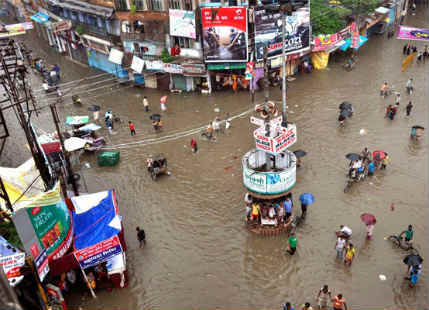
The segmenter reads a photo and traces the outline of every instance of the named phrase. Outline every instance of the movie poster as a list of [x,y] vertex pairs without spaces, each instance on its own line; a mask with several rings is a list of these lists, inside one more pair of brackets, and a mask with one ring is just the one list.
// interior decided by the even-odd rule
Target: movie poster
[[246,62],[248,57],[247,15],[247,9],[243,7],[227,7],[223,8],[201,8],[203,36],[203,49],[205,62]]
[[[255,7],[255,35],[256,57],[257,60],[262,60],[264,57],[264,47],[267,47],[268,51],[268,58],[272,58],[282,54],[282,14],[279,12],[269,12],[265,10],[263,6]],[[290,16],[286,16],[286,22],[285,49],[286,55],[302,52],[310,49],[310,12],[308,8],[300,8]]]

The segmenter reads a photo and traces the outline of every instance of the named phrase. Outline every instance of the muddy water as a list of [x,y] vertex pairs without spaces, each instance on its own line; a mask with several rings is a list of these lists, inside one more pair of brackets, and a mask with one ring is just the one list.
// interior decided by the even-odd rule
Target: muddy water
[[[428,79],[429,65],[413,65],[403,74],[400,69],[403,41],[375,38],[359,49],[359,63],[353,72],[345,72],[339,63],[334,63],[326,70],[300,76],[290,84],[288,96],[289,120],[298,126],[298,142],[294,149],[302,148],[308,152],[298,173],[295,193],[312,192],[317,202],[310,207],[306,222],[297,230],[298,248],[295,257],[285,256],[286,236],[265,238],[248,233],[244,225],[243,188],[241,180],[241,156],[254,145],[247,116],[235,119],[229,132],[219,135],[217,142],[208,142],[196,136],[200,151],[192,155],[189,146],[190,136],[166,142],[135,146],[129,144],[200,127],[215,117],[214,108],[220,108],[220,115],[241,113],[250,107],[248,94],[227,92],[204,96],[193,94],[169,95],[164,119],[165,127],[163,134],[154,135],[148,117],[141,105],[142,95],[148,96],[153,112],[159,112],[160,92],[148,90],[105,88],[106,95],[94,97],[88,93],[82,93],[83,108],[77,108],[70,104],[70,98],[60,110],[61,116],[86,114],[86,104],[100,104],[104,110],[111,107],[121,120],[110,137],[104,129],[100,132],[108,137],[110,145],[123,144],[120,164],[113,168],[98,168],[93,156],[82,157],[92,166],[82,170],[90,193],[114,187],[117,192],[128,244],[127,262],[130,274],[130,284],[128,288],[110,293],[100,292],[97,300],[75,298],[69,301],[72,307],[83,306],[88,309],[275,309],[288,300],[297,305],[308,301],[314,304],[317,291],[324,284],[328,284],[334,293],[343,293],[352,309],[421,309],[428,306],[428,279],[425,265],[418,287],[410,289],[404,279],[407,267],[401,262],[406,253],[393,247],[384,237],[401,230],[411,223],[416,227],[415,244],[423,256],[428,257],[427,235],[428,231],[427,189],[428,171],[427,135],[418,145],[409,142],[410,127],[416,124],[428,127]],[[343,194],[348,163],[343,156],[350,152],[359,152],[366,146],[371,150],[381,149],[389,153],[392,162],[385,172],[377,172],[373,178],[353,187],[351,193]],[[335,260],[334,231],[342,223],[354,229],[353,241],[358,255],[350,269]],[[402,102],[397,118],[393,122],[383,119],[386,105],[394,102],[394,98],[380,99],[377,91],[385,79],[402,92]],[[171,175],[153,182],[145,171],[144,162],[147,155],[161,152],[167,156]],[[22,137],[16,127],[2,158],[3,164],[17,165],[29,155],[23,152]],[[61,65],[66,80],[99,73],[77,65],[38,48],[36,53],[44,54]],[[346,99],[355,105],[355,114],[343,129],[337,128],[338,104]],[[378,220],[372,242],[365,241],[365,228],[358,217],[363,212],[374,213]],[[145,227],[148,243],[144,251],[138,248],[134,230],[137,225]],[[408,19],[410,25],[427,27],[427,8],[421,9],[417,16]],[[53,130],[46,108],[35,123],[46,131]],[[408,76],[414,77],[416,92],[410,97],[403,92]],[[128,119],[134,121],[138,135],[131,138],[127,126]],[[405,105],[410,98],[415,106],[410,117],[405,117]],[[282,100],[279,89],[271,89],[271,99]],[[379,281],[378,274],[386,275],[387,281]],[[366,136],[358,134],[362,128],[367,130]],[[256,100],[263,100],[260,92]]]

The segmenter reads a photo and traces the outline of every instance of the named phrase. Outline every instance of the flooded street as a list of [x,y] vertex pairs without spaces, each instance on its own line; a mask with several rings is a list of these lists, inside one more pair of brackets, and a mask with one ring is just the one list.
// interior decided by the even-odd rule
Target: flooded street
[[[163,133],[154,135],[150,120],[141,103],[143,95],[147,96],[154,112],[160,112],[159,99],[164,93],[155,90],[128,88],[121,90],[105,88],[107,95],[93,97],[88,93],[81,95],[83,107],[72,106],[70,97],[58,110],[64,122],[67,115],[87,115],[89,104],[101,105],[103,114],[109,107],[123,122],[114,128],[115,134],[110,136],[105,128],[101,130],[109,145],[120,150],[121,162],[115,167],[97,167],[95,155],[81,157],[81,162],[90,162],[91,168],[81,168],[90,193],[112,188],[116,189],[128,246],[127,257],[130,279],[129,288],[111,292],[99,291],[97,300],[76,298],[68,301],[71,310],[81,306],[86,309],[277,309],[287,300],[298,306],[308,301],[316,305],[315,296],[322,285],[327,283],[334,294],[343,293],[350,309],[422,309],[429,306],[428,268],[424,263],[420,281],[416,288],[410,289],[405,279],[407,267],[402,261],[406,252],[392,246],[384,237],[403,230],[412,223],[415,230],[414,244],[424,259],[429,260],[428,235],[428,138],[426,134],[418,145],[411,142],[409,137],[411,126],[420,125],[428,128],[428,80],[429,63],[418,65],[414,63],[404,72],[400,71],[404,41],[379,37],[370,39],[358,52],[359,61],[355,69],[347,73],[341,66],[343,62],[332,63],[327,70],[300,75],[288,87],[289,122],[297,124],[298,140],[293,150],[302,149],[308,153],[297,173],[297,183],[294,189],[296,207],[299,194],[311,191],[317,200],[309,209],[305,223],[297,229],[298,248],[295,256],[286,255],[287,236],[263,237],[248,232],[244,223],[244,188],[242,184],[241,157],[255,145],[248,113],[234,119],[229,130],[212,143],[200,138],[200,133],[162,141],[152,139],[188,131],[208,124],[218,114],[213,111],[219,107],[222,119],[228,111],[232,117],[252,108],[248,93],[168,94]],[[392,164],[384,171],[376,171],[375,176],[353,186],[349,193],[343,194],[349,164],[344,155],[351,152],[361,152],[364,147],[389,152]],[[10,111],[8,116],[11,135],[2,158],[2,166],[10,165],[17,166],[30,156],[25,149],[21,129],[17,128],[16,118]],[[335,259],[335,232],[341,223],[353,228],[353,243],[358,251],[351,268],[346,268]],[[40,42],[27,40],[35,56],[48,56],[49,63],[59,63],[65,81],[101,73],[73,63],[51,52],[43,52],[36,47]],[[145,168],[146,156],[162,152],[166,155],[171,175],[152,181]],[[385,79],[402,93],[401,105],[394,121],[384,119],[386,105],[395,103],[393,96],[381,99],[378,90]],[[345,100],[352,102],[356,111],[343,129],[338,127],[338,105]],[[373,240],[366,242],[365,227],[358,216],[366,211],[378,217]],[[45,108],[34,124],[48,132],[54,129],[49,109]],[[407,22],[410,26],[428,27],[428,8],[423,8]],[[136,225],[145,228],[148,242],[144,250],[139,249],[135,233]],[[405,92],[405,82],[410,77],[414,78],[416,90],[410,98]],[[193,136],[197,139],[199,151],[196,155],[191,152],[189,142]],[[270,90],[270,99],[281,102],[281,93],[278,88]],[[135,123],[137,135],[131,138],[127,125],[129,119]],[[405,106],[411,99],[414,107],[410,117],[405,117]],[[40,88],[39,77],[33,77],[35,89]],[[257,102],[263,101],[263,92],[258,92]],[[386,275],[387,281],[379,281],[379,274]],[[360,136],[359,129],[365,129],[368,134]],[[420,51],[425,44],[416,42]],[[41,100],[39,106],[47,105]]]

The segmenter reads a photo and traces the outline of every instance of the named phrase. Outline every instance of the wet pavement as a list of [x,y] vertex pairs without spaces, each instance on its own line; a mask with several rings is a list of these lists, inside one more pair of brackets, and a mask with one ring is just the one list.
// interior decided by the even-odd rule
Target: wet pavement
[[[192,130],[205,125],[217,115],[213,109],[219,108],[221,118],[227,113],[237,115],[251,108],[248,92],[224,92],[210,95],[190,94],[168,94],[167,111],[164,116],[165,132],[155,135],[141,103],[144,94],[148,97],[153,111],[159,113],[159,99],[164,93],[154,90],[128,88],[122,90],[109,86],[92,94],[83,92],[81,96],[84,105],[80,108],[73,106],[70,98],[58,109],[64,121],[66,115],[86,115],[88,104],[98,104],[105,110],[110,107],[123,121],[114,128],[115,134],[109,136],[105,128],[100,132],[107,137],[111,146],[121,147],[121,162],[114,168],[97,167],[94,155],[85,156],[80,160],[90,162],[91,168],[81,168],[90,193],[111,188],[116,189],[128,245],[127,260],[130,277],[130,287],[108,293],[100,290],[97,300],[77,296],[69,302],[71,310],[79,305],[89,309],[276,309],[287,300],[297,305],[308,301],[315,305],[315,297],[322,284],[328,284],[334,294],[343,293],[351,309],[421,309],[429,306],[427,272],[425,265],[417,288],[410,289],[404,278],[407,268],[402,262],[405,252],[392,246],[384,237],[401,231],[411,224],[415,227],[415,246],[424,258],[429,257],[427,238],[428,232],[428,136],[424,136],[419,145],[409,141],[410,127],[417,124],[428,128],[428,81],[429,63],[422,65],[413,64],[404,72],[400,71],[404,41],[379,37],[372,39],[358,51],[359,62],[352,72],[344,72],[340,62],[331,64],[327,70],[301,75],[290,84],[288,95],[289,121],[298,124],[298,141],[293,149],[303,149],[308,153],[297,173],[297,183],[294,189],[295,197],[304,192],[312,192],[317,202],[310,207],[305,223],[297,229],[298,248],[295,256],[286,255],[287,236],[266,238],[249,233],[244,224],[244,190],[241,179],[241,156],[254,146],[248,115],[233,119],[231,128],[214,142],[204,140]],[[359,152],[365,147],[374,150],[385,150],[391,156],[391,164],[386,171],[377,171],[374,177],[354,185],[350,193],[343,194],[348,166],[344,154],[351,152]],[[351,268],[346,268],[335,259],[335,231],[341,223],[353,228],[353,243],[358,251]],[[47,55],[50,63],[60,63],[65,81],[101,73],[95,70],[83,67],[35,47],[42,42],[27,40],[37,55]],[[14,127],[2,160],[2,165],[18,165],[27,158],[21,131]],[[384,119],[385,106],[394,102],[393,96],[383,99],[379,97],[379,88],[385,79],[402,93],[401,107],[394,121]],[[167,156],[171,175],[152,181],[145,169],[146,156],[161,152]],[[338,127],[338,104],[345,100],[354,103],[355,113],[343,129]],[[365,227],[358,216],[365,212],[373,213],[378,219],[372,242],[365,241]],[[428,9],[424,8],[408,19],[408,25],[427,27]],[[49,109],[45,108],[34,124],[48,132],[53,130]],[[139,249],[134,233],[137,225],[145,228],[148,242],[144,250]],[[405,82],[410,76],[414,77],[416,90],[411,97],[405,94]],[[188,143],[192,137],[197,137],[199,152],[193,155]],[[134,122],[138,134],[131,138],[127,125],[129,119]],[[414,105],[410,118],[405,116],[405,106],[410,98]],[[281,94],[279,88],[270,90],[271,99],[281,101]],[[10,127],[16,124],[13,114],[8,113]],[[36,89],[41,85],[36,76],[33,80]],[[386,275],[387,281],[379,281],[379,274]],[[360,129],[366,129],[367,135],[359,135]],[[262,101],[263,93],[257,93],[257,100]],[[170,135],[166,141],[156,139]],[[417,41],[419,50],[425,45]],[[95,96],[106,91],[105,96]]]

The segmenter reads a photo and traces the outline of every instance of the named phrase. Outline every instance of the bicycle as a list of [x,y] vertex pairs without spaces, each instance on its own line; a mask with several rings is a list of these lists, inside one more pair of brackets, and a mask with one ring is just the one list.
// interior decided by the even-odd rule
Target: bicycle
[[386,239],[392,241],[396,246],[404,250],[408,251],[414,249],[412,245],[412,242],[410,241],[407,242],[403,237],[398,234],[395,234],[391,235]]

